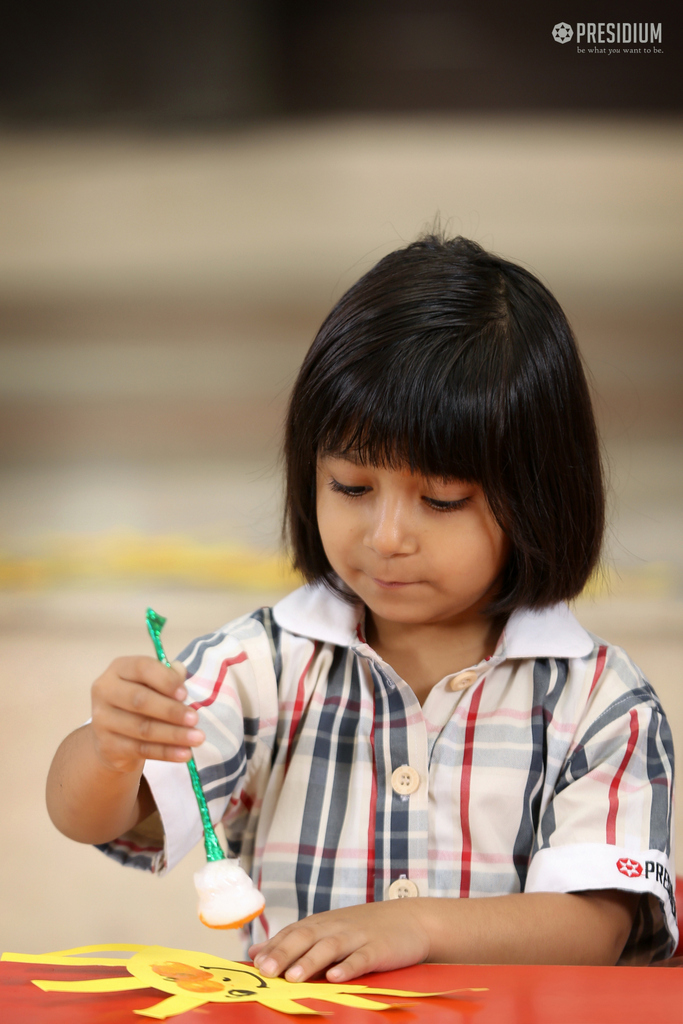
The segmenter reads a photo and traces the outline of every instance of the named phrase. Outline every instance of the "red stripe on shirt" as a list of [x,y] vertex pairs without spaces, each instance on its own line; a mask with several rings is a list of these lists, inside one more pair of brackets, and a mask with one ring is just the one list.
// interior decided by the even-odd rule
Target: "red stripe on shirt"
[[481,683],[473,694],[467,717],[460,787],[460,810],[462,841],[460,898],[468,898],[470,893],[472,852],[469,813],[470,790],[476,720],[480,704],[484,681],[483,679]]
[[367,859],[366,894],[366,903],[375,902],[376,847],[376,817],[377,795],[377,779],[375,759],[375,716],[374,711],[370,735],[370,742],[372,758],[372,777],[369,809],[368,832]]
[[317,651],[318,646],[317,642],[314,642],[313,651],[299,679],[297,686],[297,691],[291,719],[287,747],[287,751],[285,763],[285,773],[288,769],[293,752],[293,742],[303,713],[305,690],[305,680]]
[[223,683],[228,668],[232,666],[243,662],[247,660],[247,652],[243,652],[235,658],[229,658],[224,660],[221,665],[219,673],[210,696],[202,701],[193,702],[190,706],[194,709],[210,706],[216,699]]
[[[270,926],[264,911],[260,916],[260,923],[265,933],[266,939],[270,939]],[[256,887],[260,892],[262,881],[262,866],[259,870]]]
[[596,665],[593,679],[589,693],[589,698],[592,693],[602,673],[605,663],[607,647],[602,644],[599,648],[596,661]]
[[610,785],[609,794],[609,809],[606,827],[606,842],[611,845],[616,845],[616,820],[619,807],[619,797],[618,792],[620,783],[635,748],[637,742],[639,731],[637,711],[633,708],[630,712],[630,735],[625,754],[619,767]]

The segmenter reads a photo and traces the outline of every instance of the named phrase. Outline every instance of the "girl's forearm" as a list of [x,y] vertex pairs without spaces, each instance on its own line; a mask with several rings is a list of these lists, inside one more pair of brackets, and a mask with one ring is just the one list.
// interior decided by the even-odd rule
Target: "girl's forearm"
[[86,725],[70,734],[58,748],[49,771],[46,790],[47,808],[54,825],[69,838],[82,843],[103,843],[122,835],[154,810],[153,798],[142,776],[142,760],[138,771],[115,771],[105,766],[96,754],[90,725]]
[[421,901],[420,914],[431,939],[428,961],[446,963],[501,963],[615,965],[630,933],[638,897],[612,890],[573,894],[534,893],[472,899],[427,898]]

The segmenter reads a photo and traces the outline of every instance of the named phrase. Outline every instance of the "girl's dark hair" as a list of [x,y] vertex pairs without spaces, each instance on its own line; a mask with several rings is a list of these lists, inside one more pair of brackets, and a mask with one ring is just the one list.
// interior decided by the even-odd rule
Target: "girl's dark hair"
[[518,607],[538,608],[578,595],[598,560],[604,527],[604,495],[599,445],[586,379],[569,324],[555,298],[530,272],[461,237],[450,240],[430,235],[385,257],[344,294],[323,323],[302,365],[290,399],[285,436],[286,482],[285,530],[295,565],[308,581],[320,581],[349,598],[326,558],[316,520],[316,466],[318,454],[353,452],[362,462],[390,467],[406,466],[423,474],[480,483],[494,515],[510,540],[511,552],[489,615],[507,615]]

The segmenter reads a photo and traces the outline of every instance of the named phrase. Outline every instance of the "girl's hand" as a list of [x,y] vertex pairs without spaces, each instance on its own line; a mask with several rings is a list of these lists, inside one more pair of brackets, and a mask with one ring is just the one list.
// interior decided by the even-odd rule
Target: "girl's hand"
[[391,970],[423,962],[430,955],[430,941],[422,905],[427,902],[415,897],[354,906],[313,915],[286,927],[268,941],[252,945],[248,951],[263,976],[274,977],[283,973],[287,981],[301,982],[326,969],[326,980],[335,983],[344,982],[370,972]]
[[198,720],[197,711],[182,704],[188,693],[183,685],[186,675],[185,667],[177,661],[169,669],[151,656],[117,658],[92,686],[92,736],[97,757],[106,768],[119,773],[140,772],[145,759],[187,762],[191,756],[191,747],[200,745],[205,738],[202,732],[194,728]]

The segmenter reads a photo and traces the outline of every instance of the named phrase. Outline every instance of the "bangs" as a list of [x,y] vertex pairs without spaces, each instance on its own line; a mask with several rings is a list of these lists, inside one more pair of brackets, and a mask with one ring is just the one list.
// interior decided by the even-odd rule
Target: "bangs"
[[364,356],[337,373],[332,387],[325,388],[326,409],[316,441],[317,455],[352,456],[361,463],[395,469],[407,467],[412,471],[446,480],[461,479],[488,485],[492,476],[492,441],[500,432],[495,421],[497,417],[489,385],[493,361],[482,338],[454,340],[452,333],[422,337],[418,346],[412,338],[379,346],[376,352],[369,356],[366,349]]

